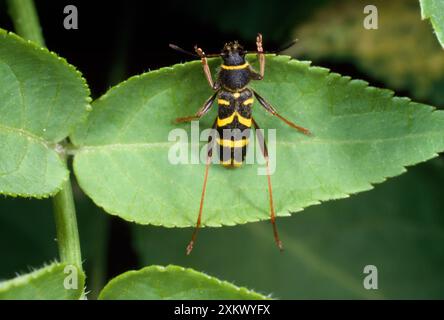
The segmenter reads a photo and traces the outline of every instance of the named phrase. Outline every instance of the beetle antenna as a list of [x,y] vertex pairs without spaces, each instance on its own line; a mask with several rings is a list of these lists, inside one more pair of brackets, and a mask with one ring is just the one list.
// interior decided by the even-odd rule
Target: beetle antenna
[[[178,46],[173,44],[169,44],[169,47],[172,48],[172,49],[180,52],[194,57],[201,58],[200,56],[196,54],[181,48]],[[220,56],[220,54],[205,54],[205,57],[215,57]]]
[[290,48],[295,45],[298,41],[298,39],[295,39],[291,41],[291,42],[284,46],[280,48],[277,52],[278,53],[280,53]]
[[[295,45],[298,41],[298,39],[295,39],[286,45],[275,51],[265,51],[262,53],[267,54],[278,54],[290,48]],[[245,53],[249,54],[256,53],[260,53],[257,51],[248,51]]]
[[201,58],[198,55],[191,52],[183,49],[178,46],[173,44],[169,44],[169,47],[172,48],[172,49],[177,51],[191,56]]

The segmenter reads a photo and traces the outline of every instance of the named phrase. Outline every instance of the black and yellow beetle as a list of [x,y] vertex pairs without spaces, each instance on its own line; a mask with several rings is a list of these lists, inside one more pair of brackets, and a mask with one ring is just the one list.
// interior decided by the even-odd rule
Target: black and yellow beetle
[[[308,130],[293,123],[280,115],[275,108],[248,85],[251,80],[263,80],[265,70],[265,53],[262,47],[262,35],[258,34],[256,39],[257,51],[245,51],[237,41],[226,43],[221,53],[206,55],[201,48],[195,47],[196,55],[170,44],[171,48],[200,58],[202,63],[204,73],[210,86],[215,92],[193,116],[182,117],[175,119],[177,123],[187,122],[199,119],[208,112],[217,98],[218,107],[218,115],[214,122],[213,127],[218,135],[210,135],[208,143],[208,149],[204,181],[197,223],[190,242],[187,248],[187,254],[191,253],[200,226],[209,168],[213,152],[213,148],[216,143],[219,150],[220,163],[227,167],[240,167],[244,161],[249,140],[251,126],[254,126],[257,138],[263,155],[266,161],[270,208],[270,216],[273,227],[274,237],[277,245],[282,251],[282,244],[276,228],[272,189],[268,159],[268,153],[264,138],[257,124],[252,115],[252,105],[255,97],[262,106],[270,113],[283,121],[290,126],[305,134],[311,134]],[[214,82],[206,58],[218,56],[223,60],[215,82]],[[247,53],[256,53],[259,61],[259,73],[253,69],[245,58]]]

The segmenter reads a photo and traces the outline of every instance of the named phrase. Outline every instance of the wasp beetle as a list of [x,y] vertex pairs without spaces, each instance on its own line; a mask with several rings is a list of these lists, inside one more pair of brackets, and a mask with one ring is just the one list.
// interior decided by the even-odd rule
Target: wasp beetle
[[[263,80],[265,71],[265,53],[262,46],[262,35],[258,34],[256,41],[257,51],[246,51],[237,41],[226,43],[220,54],[205,54],[201,48],[195,46],[195,54],[187,51],[175,45],[170,44],[170,47],[178,51],[200,58],[205,76],[210,87],[214,90],[214,94],[209,98],[205,102],[195,115],[177,118],[176,123],[188,122],[199,119],[208,112],[216,99],[218,106],[218,115],[213,124],[217,138],[210,134],[208,142],[207,158],[202,192],[199,211],[196,226],[190,242],[187,247],[187,254],[191,253],[200,226],[209,168],[213,153],[213,147],[217,147],[219,151],[220,163],[227,167],[240,167],[244,161],[249,140],[250,128],[253,126],[266,163],[270,210],[270,218],[272,223],[275,241],[280,250],[282,250],[282,243],[279,238],[276,226],[276,217],[274,209],[272,187],[270,174],[268,153],[264,137],[252,115],[252,106],[255,97],[264,109],[293,128],[304,134],[309,135],[310,131],[297,125],[280,115],[273,106],[254,90],[248,87],[251,80]],[[207,57],[222,57],[222,62],[215,81],[214,81],[208,64]],[[256,53],[259,63],[259,72],[255,71],[246,59],[247,53]]]

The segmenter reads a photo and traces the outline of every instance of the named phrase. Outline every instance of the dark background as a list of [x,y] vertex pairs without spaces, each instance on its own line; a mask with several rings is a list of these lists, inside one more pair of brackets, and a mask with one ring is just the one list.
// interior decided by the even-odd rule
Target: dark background
[[[94,297],[107,280],[123,272],[152,264],[178,264],[194,268],[277,297],[301,298],[444,297],[442,268],[444,257],[442,246],[444,223],[442,216],[444,205],[441,194],[442,161],[438,159],[428,164],[423,164],[401,177],[393,179],[374,190],[354,197],[311,208],[281,221],[285,233],[295,235],[283,257],[274,249],[268,223],[203,230],[200,242],[202,249],[189,258],[183,254],[191,229],[168,229],[138,226],[108,215],[98,208],[75,186],[75,191],[83,253],[88,274],[88,288]],[[132,75],[190,60],[187,56],[171,50],[167,44],[174,43],[189,50],[197,43],[208,53],[218,52],[226,41],[237,39],[247,47],[254,48],[256,32],[263,32],[266,49],[274,51],[292,40],[298,27],[310,22],[318,11],[332,4],[327,0],[311,1],[130,1],[110,3],[102,1],[35,1],[47,47],[66,59],[83,73],[91,89],[93,98],[97,98],[109,88]],[[57,252],[50,200],[13,199],[0,197],[0,278],[12,278],[16,272],[25,272],[57,257]],[[366,80],[377,87],[388,87],[403,96],[416,96],[409,86],[396,86],[364,68],[357,57],[342,57],[326,52],[316,57],[315,64],[327,67],[338,73]],[[362,266],[372,263],[381,265],[381,291],[373,293],[361,289]],[[77,5],[79,13],[79,30],[63,29],[63,8],[69,4]],[[14,30],[4,2],[0,0],[0,28]],[[415,100],[441,106],[440,102],[424,94]],[[309,52],[299,54],[298,58],[313,60]],[[319,29],[328,28],[328,22],[320,20]],[[299,39],[306,45],[315,39]],[[342,15],[342,10],[333,10],[333,15]],[[420,11],[417,5],[418,24],[420,19]],[[356,13],[362,16],[362,7]],[[443,88],[437,85],[436,93]]]
[[[231,0],[222,2],[206,1],[130,1],[110,3],[95,1],[60,1],[52,2],[35,0],[47,47],[65,58],[72,64],[78,67],[88,80],[94,96],[102,94],[112,84],[122,78],[188,60],[189,57],[174,52],[168,47],[168,43],[174,43],[191,50],[195,44],[199,44],[207,52],[219,52],[226,41],[239,40],[247,46],[255,49],[255,38],[257,31],[272,35],[266,39],[266,44],[272,49],[276,49],[293,40],[291,33],[297,23],[308,17],[310,11],[325,0],[305,1],[279,1],[277,9],[273,1],[255,1],[249,0],[240,2]],[[64,8],[67,4],[75,5],[79,12],[79,30],[65,30],[63,26]],[[2,0],[1,22],[4,29],[13,30],[12,23],[8,17],[5,3]],[[120,73],[115,76],[117,63]],[[226,29],[220,27],[221,22]]]

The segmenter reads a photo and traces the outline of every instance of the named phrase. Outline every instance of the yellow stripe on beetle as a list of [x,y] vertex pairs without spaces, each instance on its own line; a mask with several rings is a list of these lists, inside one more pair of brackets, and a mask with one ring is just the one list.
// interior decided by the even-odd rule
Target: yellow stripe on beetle
[[220,164],[224,166],[228,166],[239,167],[244,163],[242,162],[240,162],[233,159],[234,160],[221,161]]
[[252,121],[252,119],[250,118],[246,118],[242,116],[236,111],[229,116],[230,117],[224,118],[222,119],[218,117],[217,120],[217,125],[218,127],[222,127],[233,122],[235,116],[239,117],[238,118],[239,123],[240,123],[247,127],[251,127]]
[[233,122],[234,118],[234,117],[236,114],[236,112],[235,112],[230,116],[226,118],[220,119],[218,116],[217,121],[217,125],[218,127],[222,127]]
[[220,164],[224,166],[231,166],[232,164],[231,158],[230,160],[222,161],[220,161]]
[[221,67],[222,69],[229,70],[239,70],[244,69],[249,66],[249,63],[247,62],[241,65],[234,65],[230,66],[222,64]]
[[243,105],[248,105],[253,103],[254,101],[254,99],[252,98],[250,98],[246,100],[243,102]]
[[234,148],[238,148],[246,146],[249,143],[249,139],[234,140],[229,140],[217,138],[217,140],[216,140],[218,144],[224,147]]
[[242,117],[241,115],[236,112],[235,113],[237,114],[239,123],[240,123],[247,127],[251,127],[252,121],[252,119]]
[[219,105],[228,105],[226,106],[230,105],[230,102],[228,100],[222,99],[218,99],[217,102]]
[[243,163],[244,162],[240,162],[233,159],[233,166],[238,167],[242,165]]

